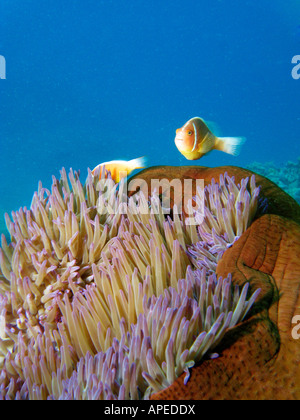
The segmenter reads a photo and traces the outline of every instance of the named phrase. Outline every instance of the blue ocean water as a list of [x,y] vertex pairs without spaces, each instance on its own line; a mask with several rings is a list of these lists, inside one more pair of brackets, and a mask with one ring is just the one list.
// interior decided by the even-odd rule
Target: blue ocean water
[[[2,212],[16,210],[21,206],[29,206],[40,179],[49,188],[53,174],[58,178],[61,167],[79,169],[84,180],[88,169],[111,159],[129,159],[147,154],[149,165],[201,165],[208,166],[231,165],[244,166],[254,161],[273,161],[281,165],[300,156],[300,81],[292,77],[292,58],[300,52],[300,4],[298,0],[283,1],[223,0],[130,0],[71,0],[44,2],[36,0],[0,0],[0,54],[6,60],[6,79],[0,79],[0,221],[4,220]],[[187,161],[174,146],[174,131],[194,115],[217,123],[223,136],[244,136],[248,139],[238,158],[215,151],[198,161]]]

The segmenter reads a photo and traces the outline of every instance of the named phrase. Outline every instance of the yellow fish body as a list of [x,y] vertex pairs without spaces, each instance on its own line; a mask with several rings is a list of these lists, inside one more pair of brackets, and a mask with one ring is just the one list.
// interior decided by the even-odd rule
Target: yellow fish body
[[105,165],[105,170],[110,171],[112,179],[117,183],[119,183],[121,179],[125,177],[130,174],[133,170],[137,169],[146,168],[146,157],[141,157],[127,161],[119,160],[114,160],[109,162],[105,162],[98,165],[92,170],[92,174],[95,174],[96,170],[100,168],[99,177],[101,177],[103,168]]
[[240,151],[241,145],[245,142],[245,138],[241,137],[218,137],[214,135],[208,127],[204,120],[198,117],[194,117],[185,123],[184,126],[176,130],[175,142],[176,146],[182,155],[186,157],[189,160],[196,160],[213,150],[219,150],[232,155],[238,155]]

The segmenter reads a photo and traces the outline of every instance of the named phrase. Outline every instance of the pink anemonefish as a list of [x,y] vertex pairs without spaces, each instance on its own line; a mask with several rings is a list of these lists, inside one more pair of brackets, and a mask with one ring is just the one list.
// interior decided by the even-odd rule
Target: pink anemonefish
[[[92,170],[92,174],[94,175],[97,169],[100,168],[99,176],[101,179],[102,170],[105,165],[105,170],[110,171],[112,179],[117,183],[123,178],[130,174],[133,170],[137,169],[146,168],[146,157],[141,157],[139,158],[133,159],[129,161],[118,160],[114,160],[109,162],[102,163],[98,165]],[[120,172],[124,172],[121,175]]]
[[212,150],[219,150],[232,155],[238,155],[240,151],[241,145],[245,142],[245,138],[241,137],[217,137],[211,132],[204,120],[198,117],[194,117],[185,123],[184,126],[176,130],[175,144],[182,155],[186,157],[189,160],[197,160]]

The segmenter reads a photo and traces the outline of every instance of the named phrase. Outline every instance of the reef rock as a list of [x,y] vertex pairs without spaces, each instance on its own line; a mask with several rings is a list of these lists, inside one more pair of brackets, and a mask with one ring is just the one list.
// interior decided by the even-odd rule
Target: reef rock
[[266,177],[274,182],[295,199],[300,204],[300,157],[299,157],[295,162],[289,161],[284,165],[279,166],[272,162],[263,162],[265,163],[254,162],[246,167],[248,169]]

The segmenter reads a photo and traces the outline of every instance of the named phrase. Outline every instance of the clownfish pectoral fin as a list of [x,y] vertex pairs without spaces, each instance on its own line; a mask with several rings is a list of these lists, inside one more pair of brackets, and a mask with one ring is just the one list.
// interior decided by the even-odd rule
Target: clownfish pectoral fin
[[216,140],[216,138],[212,133],[208,132],[200,144],[197,150],[203,154],[205,154],[209,152],[213,149],[215,148]]
[[245,142],[247,138],[241,137],[218,137],[216,141],[215,148],[216,149],[235,156],[239,155],[241,147]]
[[145,156],[141,157],[138,158],[134,159],[133,159],[128,162],[129,167],[133,169],[131,170],[137,169],[141,169],[146,167],[147,165],[147,160]]

